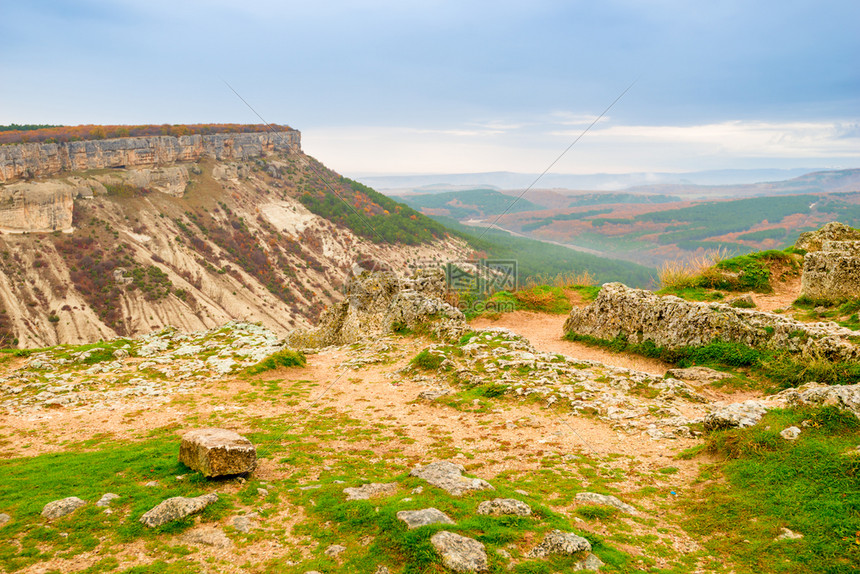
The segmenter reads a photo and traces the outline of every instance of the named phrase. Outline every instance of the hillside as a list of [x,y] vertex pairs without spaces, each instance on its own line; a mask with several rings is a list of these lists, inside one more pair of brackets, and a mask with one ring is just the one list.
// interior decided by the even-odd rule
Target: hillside
[[62,144],[0,146],[0,165],[6,184],[0,186],[0,337],[4,346],[39,347],[61,343],[81,344],[122,336],[138,336],[170,325],[185,330],[209,329],[236,319],[257,321],[280,334],[315,321],[324,307],[343,296],[338,292],[356,264],[404,268],[414,261],[464,258],[470,250],[463,240],[449,237],[442,226],[376,192],[340,176],[299,151],[297,134],[249,133],[131,138]]

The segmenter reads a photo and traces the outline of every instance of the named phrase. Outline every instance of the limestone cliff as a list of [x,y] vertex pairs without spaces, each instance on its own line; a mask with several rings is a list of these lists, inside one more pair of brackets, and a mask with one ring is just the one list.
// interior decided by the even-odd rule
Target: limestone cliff
[[161,166],[179,162],[191,162],[206,158],[222,161],[251,159],[275,152],[300,152],[300,132],[296,130],[275,132],[175,136],[134,137],[70,142],[56,144],[17,144],[0,146],[0,184],[23,178],[41,177],[55,175],[65,171],[80,171],[109,168],[127,168],[139,166]]

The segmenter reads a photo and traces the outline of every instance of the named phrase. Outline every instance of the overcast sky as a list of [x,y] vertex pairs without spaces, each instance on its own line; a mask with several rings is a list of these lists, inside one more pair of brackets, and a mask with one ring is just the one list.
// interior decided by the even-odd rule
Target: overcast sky
[[0,123],[112,124],[226,122],[256,123],[260,120],[223,83],[228,81],[267,121],[287,124],[303,131],[304,150],[345,175],[500,171],[541,172],[624,90],[636,83],[552,170],[557,173],[672,171],[737,168],[860,167],[860,1],[722,0],[525,0],[521,2],[452,0],[260,1],[195,0],[87,1],[0,0]]

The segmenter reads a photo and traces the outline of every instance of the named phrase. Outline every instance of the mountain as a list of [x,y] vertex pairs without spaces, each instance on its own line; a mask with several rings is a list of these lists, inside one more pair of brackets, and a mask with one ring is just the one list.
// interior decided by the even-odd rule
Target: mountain
[[335,173],[301,151],[299,131],[154,136],[0,146],[0,339],[5,346],[40,347],[62,343],[84,343],[121,336],[138,336],[170,325],[186,330],[213,328],[235,319],[256,321],[280,334],[313,323],[326,306],[342,297],[339,291],[357,262],[364,268],[382,266],[402,268],[419,261],[463,258],[471,251],[464,240],[451,236],[444,227],[403,205]]

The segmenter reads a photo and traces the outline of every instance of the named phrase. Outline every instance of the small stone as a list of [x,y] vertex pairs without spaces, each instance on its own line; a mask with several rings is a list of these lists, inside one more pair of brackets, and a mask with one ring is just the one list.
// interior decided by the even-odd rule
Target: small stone
[[337,556],[346,550],[346,546],[335,544],[328,547],[324,552],[326,556],[333,557]]
[[450,393],[450,390],[446,389],[428,389],[419,393],[418,398],[424,400],[432,401],[437,399]]
[[577,501],[595,504],[612,506],[628,514],[637,514],[638,511],[632,506],[623,502],[616,497],[611,495],[602,495],[597,493],[584,492],[576,494],[575,498]]
[[202,527],[184,533],[180,538],[183,542],[219,548],[231,546],[232,542],[221,529],[210,527]]
[[430,540],[437,552],[441,555],[444,566],[456,572],[472,572],[488,570],[488,560],[484,545],[476,540],[447,531],[440,531],[433,535]]
[[158,481],[150,481],[146,483],[143,486],[152,488],[154,487],[158,487],[159,485]]
[[96,502],[96,506],[101,507],[109,507],[111,502],[116,499],[120,498],[120,496],[116,494],[112,493],[106,493]]
[[8,523],[11,519],[9,515],[4,513],[0,513],[0,527],[1,527]]
[[792,440],[792,441],[797,439],[801,433],[801,429],[795,426],[791,426],[783,430],[779,433],[782,438],[786,440]]
[[377,569],[374,574],[390,574],[390,572],[389,568],[383,565],[379,565]]
[[398,488],[397,483],[370,483],[357,487],[352,487],[346,488],[342,491],[347,495],[347,501],[358,500],[366,500],[378,496],[385,496],[393,494]]
[[72,513],[79,508],[85,505],[87,503],[78,497],[69,497],[64,499],[53,501],[45,505],[40,515],[49,519],[53,519],[65,516]]
[[436,524],[456,524],[447,515],[435,508],[428,508],[424,509],[411,511],[401,511],[396,514],[398,519],[406,523],[410,530],[424,526]]
[[591,545],[588,540],[575,534],[561,531],[556,529],[546,534],[542,542],[525,556],[531,558],[539,558],[551,555],[572,555],[582,552],[591,551]]
[[218,499],[218,495],[214,493],[200,496],[193,498],[179,497],[175,497],[165,500],[145,513],[140,519],[141,523],[150,528],[157,527],[172,521],[180,519],[200,511],[210,504],[215,503]]
[[262,497],[266,497],[269,495],[269,491],[267,489],[263,488],[257,488],[257,492],[258,496]]
[[590,553],[583,559],[574,564],[573,569],[575,571],[593,571],[597,572],[604,564],[594,553]]
[[528,516],[532,514],[532,511],[528,504],[515,499],[509,499],[497,498],[489,501],[484,501],[480,503],[477,509],[477,513],[481,515],[507,515]]
[[793,531],[787,528],[783,527],[781,530],[781,534],[779,534],[775,540],[777,541],[786,540],[792,540],[803,539],[804,535]]
[[213,428],[197,429],[184,433],[180,447],[179,461],[191,468],[200,472],[207,477],[227,476],[252,472],[256,466],[256,450],[253,444],[246,438],[230,430]]
[[432,485],[442,489],[454,496],[460,496],[467,492],[487,489],[495,490],[490,484],[480,478],[470,478],[461,476],[465,469],[460,465],[445,461],[439,461],[423,466],[418,465],[410,472],[410,476],[414,476],[425,480]]

